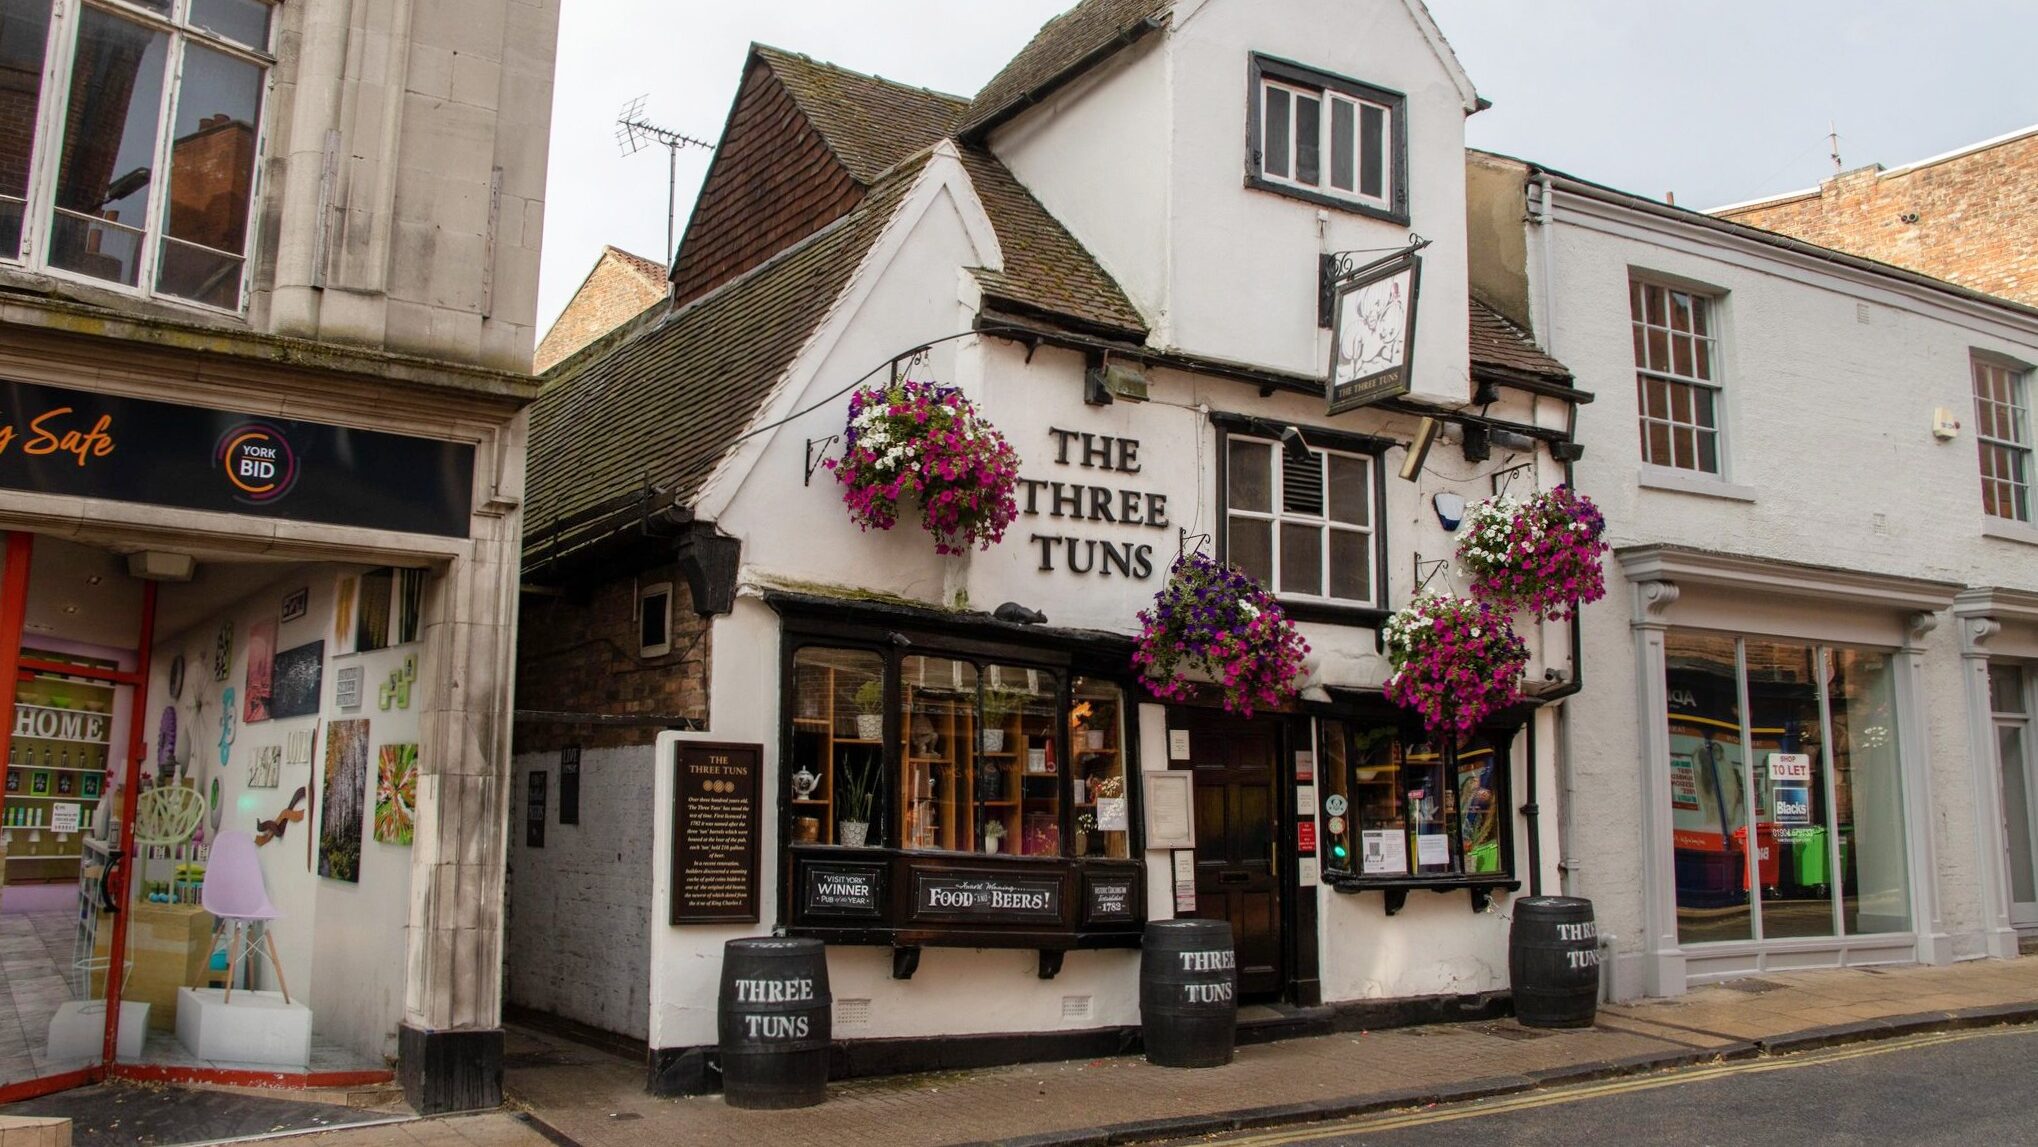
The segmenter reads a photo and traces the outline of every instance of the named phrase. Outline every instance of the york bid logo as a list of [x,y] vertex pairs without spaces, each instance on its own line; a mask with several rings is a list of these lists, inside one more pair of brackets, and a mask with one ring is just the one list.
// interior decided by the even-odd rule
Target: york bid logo
[[296,458],[281,430],[263,423],[245,423],[228,430],[220,439],[215,451],[215,463],[223,469],[239,500],[256,504],[264,504],[278,500],[290,491],[298,475]]

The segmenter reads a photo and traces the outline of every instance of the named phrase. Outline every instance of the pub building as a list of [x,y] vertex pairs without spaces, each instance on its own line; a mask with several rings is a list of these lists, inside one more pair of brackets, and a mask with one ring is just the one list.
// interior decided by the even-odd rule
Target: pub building
[[[0,1009],[21,1022],[0,1026],[0,1104],[109,1079],[301,1088],[400,1083],[422,1113],[500,1103],[499,951],[515,576],[538,250],[465,207],[497,195],[506,219],[542,201],[555,8],[484,0],[455,25],[336,13],[332,4],[178,0],[138,5],[50,1],[8,4],[0,21],[6,131],[0,142],[0,680],[5,791],[0,793]],[[458,52],[496,60],[513,24],[522,52],[458,106],[404,94],[425,81],[402,61]],[[391,58],[369,85],[347,63],[369,49]],[[398,162],[430,139],[430,170]]]
[[[1568,626],[1528,624],[1533,698],[1460,739],[1437,739],[1383,697],[1382,620],[1422,587],[1452,580],[1454,502],[1563,482],[1573,406],[1590,398],[1508,318],[1469,294],[1464,119],[1483,105],[1420,5],[1396,0],[1183,3],[1089,0],[1051,23],[973,99],[940,94],[757,45],[672,269],[672,297],[557,366],[534,410],[518,665],[517,790],[525,800],[511,854],[507,1004],[647,1044],[653,1092],[710,1090],[724,942],[774,933],[825,940],[839,1075],[1094,1054],[1126,1047],[1138,1024],[1138,947],[1145,922],[1192,915],[1230,922],[1249,1038],[1497,1011],[1506,996],[1507,898],[1554,879],[1556,849],[1535,811],[1557,746],[1552,706],[1578,678]],[[834,473],[854,387],[906,379],[958,388],[1018,453],[1017,516],[996,545],[944,556],[909,508],[892,530],[859,530]],[[1312,647],[1299,697],[1248,716],[1225,711],[1212,687],[1176,704],[1151,695],[1130,659],[1140,623],[1178,555],[1196,549],[1239,567],[1275,592]]]

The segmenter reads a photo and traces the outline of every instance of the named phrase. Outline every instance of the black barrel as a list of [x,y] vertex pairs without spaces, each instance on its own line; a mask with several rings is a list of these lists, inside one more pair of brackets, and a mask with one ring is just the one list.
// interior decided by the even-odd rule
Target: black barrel
[[726,1103],[733,1108],[776,1109],[810,1106],[825,1101],[832,1030],[832,1004],[823,943],[815,939],[751,938],[725,943],[718,1014],[720,1059]]
[[1142,946],[1140,1001],[1146,1059],[1158,1066],[1193,1068],[1221,1066],[1231,1062],[1235,1042],[1237,1009],[1237,974],[1232,932],[1228,921],[1188,919],[1149,922],[1146,926]]
[[1523,1026],[1547,1028],[1587,1027],[1593,1023],[1600,990],[1599,952],[1592,903],[1584,898],[1524,897],[1513,901],[1509,954],[1509,967],[1515,1016]]

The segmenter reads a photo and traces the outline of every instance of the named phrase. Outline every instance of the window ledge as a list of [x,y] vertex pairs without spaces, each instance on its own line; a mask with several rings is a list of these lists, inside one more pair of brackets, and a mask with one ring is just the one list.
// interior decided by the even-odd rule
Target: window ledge
[[1508,874],[1452,875],[1401,877],[1368,877],[1338,872],[1325,872],[1322,877],[1324,882],[1340,893],[1352,894],[1377,890],[1385,894],[1386,915],[1393,916],[1401,910],[1410,891],[1420,890],[1447,892],[1463,889],[1471,891],[1473,911],[1484,912],[1492,893],[1499,891],[1515,892],[1520,889],[1522,881]]
[[1981,533],[1986,537],[2038,546],[2038,526],[2013,520],[1986,516]]
[[1644,464],[1638,472],[1638,484],[1643,488],[1751,503],[1757,501],[1756,488],[1730,483],[1720,477]]
[[1291,600],[1276,597],[1285,615],[1292,621],[1378,629],[1392,613],[1372,606],[1348,605],[1316,600]]

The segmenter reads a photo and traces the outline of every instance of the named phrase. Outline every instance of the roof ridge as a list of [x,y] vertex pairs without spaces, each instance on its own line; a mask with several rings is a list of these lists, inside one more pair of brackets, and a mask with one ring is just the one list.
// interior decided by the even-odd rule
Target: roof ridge
[[605,253],[611,253],[629,262],[633,265],[649,271],[655,269],[660,277],[659,283],[669,283],[670,269],[668,265],[606,242],[603,247]]
[[873,73],[864,72],[806,54],[754,41],[750,46],[754,53],[794,60],[849,76],[886,85],[900,90],[920,93],[965,106],[970,103],[971,98],[919,85],[914,85]]

